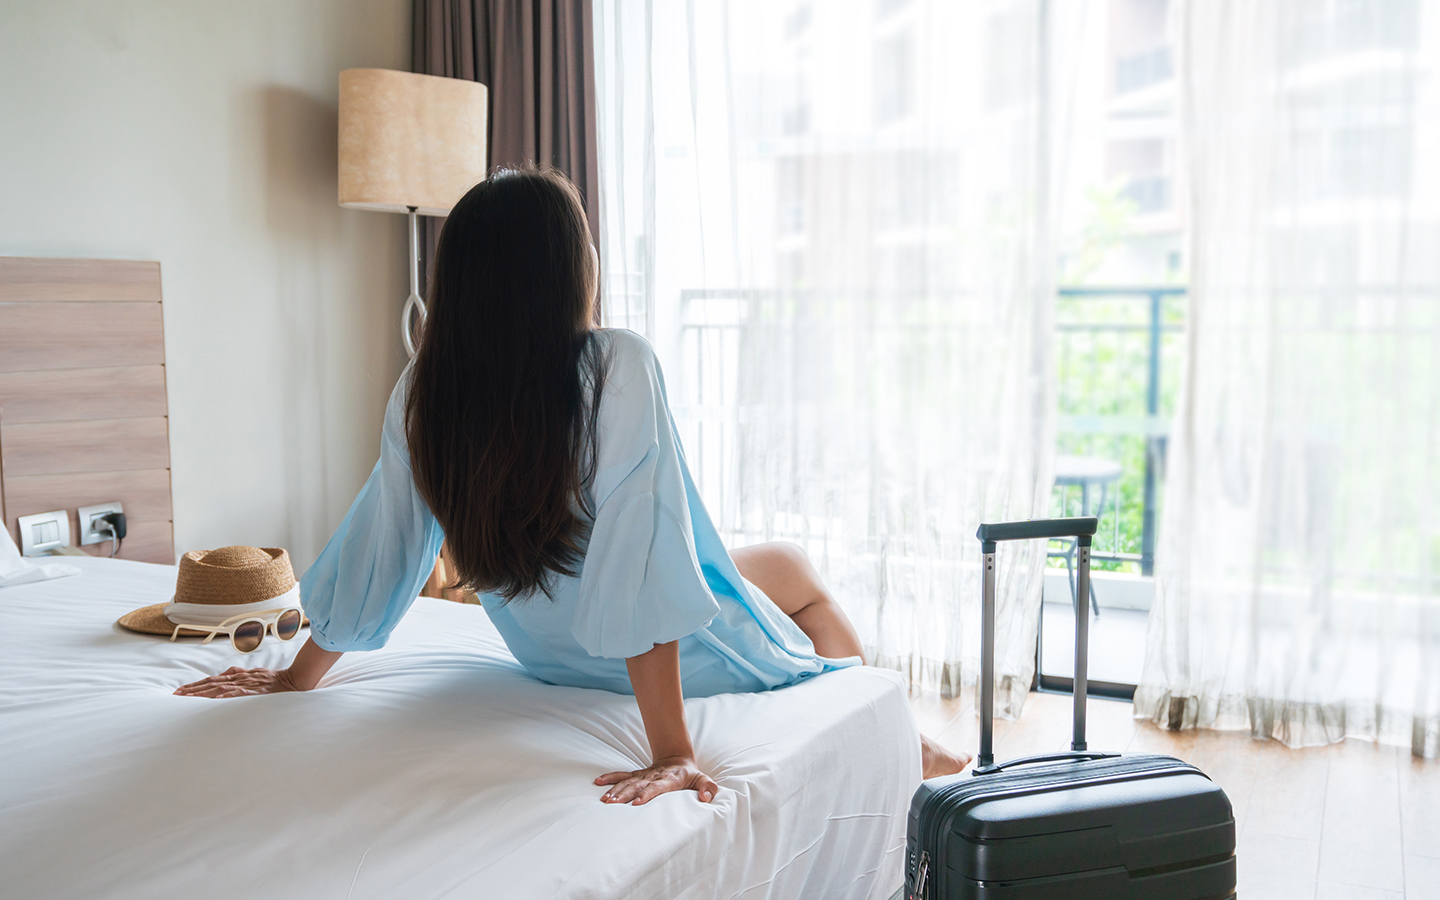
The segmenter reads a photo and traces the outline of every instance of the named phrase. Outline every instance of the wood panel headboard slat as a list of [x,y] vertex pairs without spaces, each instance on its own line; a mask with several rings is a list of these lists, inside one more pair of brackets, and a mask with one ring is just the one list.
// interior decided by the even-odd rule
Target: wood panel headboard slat
[[161,303],[124,301],[112,303],[78,303],[8,302],[0,305],[0,372],[164,364],[164,353]]
[[167,468],[169,463],[168,444],[168,420],[164,417],[60,421],[5,425],[0,461],[6,477]]
[[155,469],[6,477],[7,502],[16,507],[39,511],[63,508],[72,510],[108,499],[123,499],[128,522],[170,521],[172,517],[169,469]]
[[0,302],[74,301],[78,302],[161,301],[160,264],[153,261],[141,261],[45,258],[0,257]]
[[105,368],[64,369],[0,373],[0,408],[4,409],[5,421],[8,425],[73,420],[142,417],[163,417],[168,415],[164,366],[149,365]]
[[[172,522],[161,522],[139,522],[129,525],[127,516],[127,537],[123,540],[119,558],[167,564],[175,564]],[[110,546],[108,541],[80,548],[96,556],[109,556]],[[75,528],[75,515],[71,512],[71,528]]]

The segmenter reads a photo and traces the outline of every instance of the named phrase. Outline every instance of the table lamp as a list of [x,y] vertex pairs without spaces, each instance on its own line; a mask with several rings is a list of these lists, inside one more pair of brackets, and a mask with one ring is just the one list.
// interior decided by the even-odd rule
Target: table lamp
[[486,177],[487,88],[477,82],[383,69],[347,69],[339,74],[339,204],[348,208],[409,213],[410,293],[402,312],[402,339],[409,357],[416,353],[411,314],[418,314],[418,323],[423,326],[426,308],[420,295],[418,215],[444,216],[470,187]]

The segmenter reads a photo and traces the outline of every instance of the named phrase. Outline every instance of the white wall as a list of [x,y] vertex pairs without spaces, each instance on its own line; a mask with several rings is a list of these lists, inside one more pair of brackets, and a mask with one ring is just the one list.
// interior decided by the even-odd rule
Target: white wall
[[403,217],[339,209],[336,200],[337,72],[351,66],[409,69],[410,0],[5,0],[0,5],[0,255],[158,259],[162,265],[176,553],[236,543],[289,547],[299,573],[315,558],[375,462],[384,404],[403,361],[396,323],[408,280]]

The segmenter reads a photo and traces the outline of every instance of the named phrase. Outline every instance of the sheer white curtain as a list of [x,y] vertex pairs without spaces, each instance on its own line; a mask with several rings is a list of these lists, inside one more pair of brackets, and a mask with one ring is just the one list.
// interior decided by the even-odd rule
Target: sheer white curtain
[[[1052,450],[1051,273],[1046,7],[1044,0],[968,3],[945,0],[731,0],[725,4],[605,0],[595,4],[607,323],[646,332],[666,363],[670,395],[692,467],[711,513],[734,546],[778,538],[803,544],[856,624],[871,658],[949,696],[974,679],[978,661],[979,522],[1046,515]],[[1006,546],[1001,561],[998,652],[1001,713],[1016,714],[1033,674],[1042,554],[1037,546]]]
[[1193,222],[1192,303],[1186,383],[1170,448],[1156,597],[1137,712],[1169,727],[1233,727],[1302,747],[1358,735],[1411,745],[1416,756],[1440,755],[1440,337],[1440,4],[1432,0],[1276,0],[1195,0],[1179,8],[1185,151],[1188,155]]

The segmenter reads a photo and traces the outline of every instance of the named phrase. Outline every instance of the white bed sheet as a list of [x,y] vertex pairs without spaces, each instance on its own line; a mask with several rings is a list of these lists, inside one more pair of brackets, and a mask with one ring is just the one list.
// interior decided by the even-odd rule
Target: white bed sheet
[[170,598],[175,568],[122,561],[77,559],[81,575],[0,590],[0,874],[6,898],[116,897],[881,898],[900,885],[906,811],[920,778],[918,737],[902,683],[892,672],[854,667],[768,694],[728,695],[686,701],[700,762],[722,787],[713,804],[700,804],[691,793],[668,794],[640,808],[602,804],[592,779],[602,772],[641,766],[648,753],[633,697],[542,684],[513,660],[481,608],[421,598],[382,651],[346,655],[316,692],[215,701],[171,696],[174,687],[235,664],[281,666],[298,647],[272,641],[246,659],[228,647],[135,636],[112,624],[124,611]]

